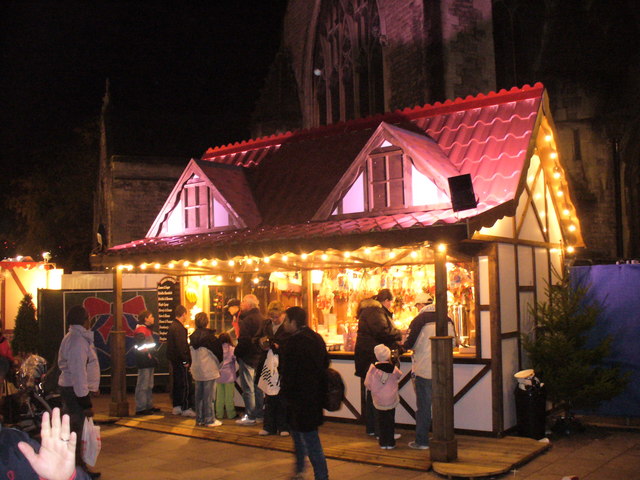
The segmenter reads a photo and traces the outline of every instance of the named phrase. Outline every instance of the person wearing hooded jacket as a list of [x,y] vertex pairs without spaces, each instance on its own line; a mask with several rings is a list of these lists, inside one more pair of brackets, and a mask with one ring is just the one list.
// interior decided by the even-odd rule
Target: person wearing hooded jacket
[[221,343],[214,331],[208,328],[209,320],[207,313],[201,312],[195,316],[196,330],[190,335],[190,351],[192,360],[191,373],[195,382],[196,426],[218,427],[223,423],[214,418],[213,400],[214,382],[220,375],[219,366],[223,359],[223,351]]
[[[83,306],[77,305],[70,308],[66,317],[69,330],[61,342],[58,355],[58,363],[60,370],[60,375],[58,381],[63,404],[63,411],[70,416],[70,430],[76,433],[76,438],[81,440],[85,417],[93,417],[92,404],[90,394],[99,392],[100,370],[97,355],[94,344],[94,332],[89,329],[90,321],[88,313]],[[82,459],[81,442],[76,443],[76,465],[82,467],[87,470],[92,478],[98,478],[101,474],[89,471],[85,463]]]
[[374,349],[377,362],[370,366],[364,382],[365,386],[371,393],[373,403],[377,413],[376,417],[378,422],[379,444],[382,449],[391,449],[395,448],[395,409],[399,402],[399,389],[398,384],[403,375],[400,369],[391,362],[391,350],[385,345],[379,343]]
[[[354,355],[355,365],[355,375],[364,380],[371,364],[376,362],[374,351],[376,345],[383,344],[392,349],[397,348],[402,336],[401,332],[392,324],[392,314],[390,310],[393,299],[393,295],[389,289],[382,289],[374,298],[361,300],[357,310],[358,328]],[[372,436],[378,434],[377,427],[376,414],[370,391],[366,391],[365,415],[366,433]]]

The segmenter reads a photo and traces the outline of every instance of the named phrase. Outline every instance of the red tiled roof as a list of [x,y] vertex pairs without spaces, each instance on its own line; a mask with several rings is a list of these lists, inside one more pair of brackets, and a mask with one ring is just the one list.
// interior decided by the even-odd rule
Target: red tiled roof
[[397,230],[409,230],[458,223],[458,218],[449,210],[409,213],[372,217],[352,218],[319,222],[307,222],[300,224],[252,228],[230,231],[178,236],[146,238],[110,248],[107,254],[121,257],[125,262],[128,255],[138,256],[153,255],[176,252],[180,252],[180,256],[175,258],[188,258],[188,252],[199,252],[205,249],[212,251],[231,246],[244,245],[256,252],[265,245],[264,254],[273,254],[273,244],[288,245],[292,251],[297,243],[330,237],[335,238]]
[[[212,248],[241,243],[257,243],[274,239],[303,239],[315,236],[353,235],[376,231],[401,230],[430,226],[438,223],[453,224],[463,219],[498,211],[504,216],[504,210],[495,208],[517,198],[544,91],[542,84],[506,91],[429,105],[315,129],[292,132],[209,149],[202,157],[200,164],[211,162],[245,167],[249,184],[263,221],[259,228],[204,235],[146,239],[111,248],[109,254],[118,255],[143,251],[188,248],[206,244]],[[434,140],[438,148],[431,149],[426,143],[420,148],[444,153],[445,158],[431,164],[432,168],[441,169],[443,178],[451,176],[451,172],[470,173],[478,201],[478,208],[454,214],[451,209],[362,218],[309,222],[382,121],[404,128],[404,137],[411,139],[414,130]],[[445,167],[447,158],[451,165]]]

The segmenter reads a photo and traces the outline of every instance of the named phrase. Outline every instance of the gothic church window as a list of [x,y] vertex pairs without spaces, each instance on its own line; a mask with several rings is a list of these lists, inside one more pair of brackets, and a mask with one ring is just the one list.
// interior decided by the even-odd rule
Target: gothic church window
[[383,112],[384,106],[382,79],[382,54],[380,40],[380,21],[375,0],[351,0],[336,2],[324,2],[319,18],[314,53],[313,76],[314,120],[316,126],[363,117]]

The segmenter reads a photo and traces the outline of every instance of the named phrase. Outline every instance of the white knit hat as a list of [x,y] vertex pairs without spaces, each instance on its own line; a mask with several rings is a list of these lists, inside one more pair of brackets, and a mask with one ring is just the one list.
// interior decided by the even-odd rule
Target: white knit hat
[[376,359],[380,362],[384,362],[389,361],[391,355],[391,351],[390,350],[386,345],[382,344],[379,344],[374,347],[374,353],[376,357]]

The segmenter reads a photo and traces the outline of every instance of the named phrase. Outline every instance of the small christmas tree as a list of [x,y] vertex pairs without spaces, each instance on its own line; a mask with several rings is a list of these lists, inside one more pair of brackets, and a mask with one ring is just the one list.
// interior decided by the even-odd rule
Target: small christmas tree
[[548,396],[554,406],[563,410],[565,419],[572,419],[572,410],[595,408],[603,401],[613,398],[624,390],[627,381],[618,368],[604,366],[603,361],[609,354],[612,340],[609,336],[594,344],[593,340],[589,341],[589,334],[595,325],[602,310],[601,304],[589,297],[589,288],[583,285],[571,285],[567,273],[557,284],[547,287],[548,301],[538,303],[530,311],[535,321],[536,329],[531,335],[523,337],[523,346],[529,357],[536,374],[545,384]]
[[15,320],[14,336],[12,342],[12,349],[14,353],[25,356],[28,354],[37,352],[39,334],[38,325],[36,318],[36,310],[30,294],[25,294],[20,304]]

